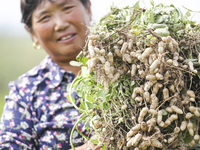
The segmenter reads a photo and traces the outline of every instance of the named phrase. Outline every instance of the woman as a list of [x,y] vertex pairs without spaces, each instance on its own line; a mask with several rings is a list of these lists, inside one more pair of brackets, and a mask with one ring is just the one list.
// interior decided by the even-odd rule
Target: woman
[[[40,46],[46,51],[48,55],[41,64],[32,69],[32,70],[21,76],[14,82],[10,82],[10,93],[6,98],[6,102],[1,120],[0,129],[0,149],[32,149],[30,150],[39,149],[57,149],[70,149],[69,138],[71,130],[79,115],[79,113],[75,110],[66,97],[67,93],[67,85],[74,79],[75,75],[79,72],[80,68],[72,66],[70,66],[69,62],[75,59],[77,55],[82,49],[84,47],[87,35],[87,28],[91,20],[91,4],[89,0],[21,0],[22,21],[25,23],[25,28],[30,34],[36,47]],[[83,141],[80,135],[75,131],[73,135],[73,144],[77,147],[76,150],[86,149],[86,145],[83,145]],[[80,123],[80,129],[84,134],[88,135],[84,126]],[[74,93],[75,100],[78,96]],[[77,106],[79,103],[77,99]]]

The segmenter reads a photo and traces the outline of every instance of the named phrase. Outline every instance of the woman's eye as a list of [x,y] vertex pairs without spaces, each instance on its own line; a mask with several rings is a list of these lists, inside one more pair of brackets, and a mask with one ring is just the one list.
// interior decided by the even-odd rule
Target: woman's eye
[[41,18],[40,21],[43,21],[48,19],[49,17],[50,16],[45,16]]
[[69,10],[74,7],[72,6],[68,6],[63,8],[65,9],[63,10]]

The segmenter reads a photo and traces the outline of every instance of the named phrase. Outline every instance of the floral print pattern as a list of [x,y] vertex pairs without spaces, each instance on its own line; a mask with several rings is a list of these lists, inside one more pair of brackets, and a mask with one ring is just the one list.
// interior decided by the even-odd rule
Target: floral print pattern
[[[1,119],[0,128],[0,149],[4,149],[37,150],[59,150],[63,149],[66,150],[71,148],[69,140],[70,136],[71,130],[76,122],[76,120],[79,116],[79,113],[68,100],[66,97],[67,95],[67,85],[72,82],[75,77],[73,73],[64,70],[57,66],[48,55],[40,64],[28,72],[9,84],[10,92],[8,96],[6,96],[6,103],[4,107],[4,111]],[[83,140],[81,136],[75,131],[73,135],[73,142],[75,146],[83,145]],[[84,125],[80,123],[79,130],[88,135]],[[76,104],[79,105],[78,97],[74,91],[73,96],[76,100]]]

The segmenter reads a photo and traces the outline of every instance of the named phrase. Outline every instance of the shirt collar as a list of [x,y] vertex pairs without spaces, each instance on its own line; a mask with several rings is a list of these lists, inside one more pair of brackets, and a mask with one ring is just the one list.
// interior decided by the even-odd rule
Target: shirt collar
[[66,71],[58,66],[48,55],[43,62],[46,67],[48,71],[47,73],[46,71],[45,77],[49,79],[50,81],[48,85],[49,88],[56,88],[62,81],[64,76],[65,77],[67,76],[64,74],[68,74],[75,75],[72,72],[68,71]]

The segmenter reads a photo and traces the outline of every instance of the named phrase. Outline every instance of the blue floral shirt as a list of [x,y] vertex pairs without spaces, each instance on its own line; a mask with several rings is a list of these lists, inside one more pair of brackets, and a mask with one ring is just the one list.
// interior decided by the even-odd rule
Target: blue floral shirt
[[[4,111],[1,119],[0,128],[0,149],[7,149],[14,150],[12,149],[23,150],[41,150],[59,150],[63,149],[66,150],[71,148],[69,141],[71,130],[76,121],[79,116],[78,112],[71,104],[66,97],[67,93],[67,86],[74,79],[75,75],[62,69],[55,64],[50,57],[46,57],[40,64],[25,74],[21,76],[15,81],[9,84],[10,92],[8,96],[6,96],[6,103],[4,107]],[[75,146],[83,145],[83,140],[76,130],[73,135],[73,142]],[[80,130],[87,135],[84,124],[79,124]],[[74,93],[74,98],[77,100],[75,104],[79,105],[78,96]]]

